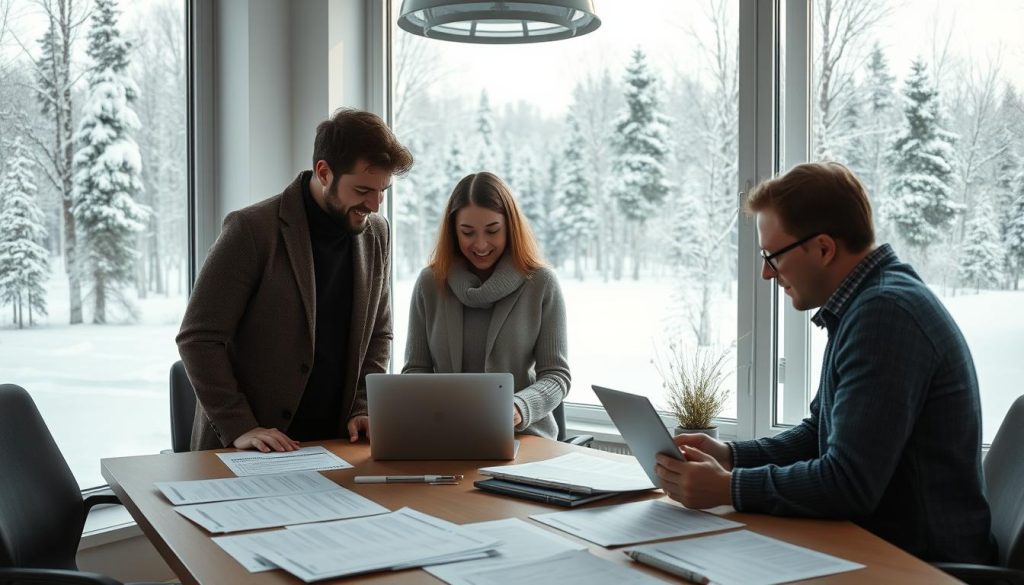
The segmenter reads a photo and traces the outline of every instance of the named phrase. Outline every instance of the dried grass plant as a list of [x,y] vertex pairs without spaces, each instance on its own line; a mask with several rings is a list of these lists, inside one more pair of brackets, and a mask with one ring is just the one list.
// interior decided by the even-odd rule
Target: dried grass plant
[[670,343],[667,354],[656,362],[657,369],[662,378],[669,409],[677,420],[680,427],[687,429],[705,429],[712,428],[714,419],[720,414],[730,393],[728,389],[722,389],[721,385],[727,375],[724,369],[731,347],[720,351],[702,347],[695,350],[689,350],[677,343]]

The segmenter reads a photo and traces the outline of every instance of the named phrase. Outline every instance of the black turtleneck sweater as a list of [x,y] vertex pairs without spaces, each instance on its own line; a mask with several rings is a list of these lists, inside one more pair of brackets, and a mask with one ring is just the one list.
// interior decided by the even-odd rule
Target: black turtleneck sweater
[[342,412],[351,402],[351,396],[344,396],[345,379],[348,362],[348,350],[352,310],[353,271],[351,234],[344,225],[320,208],[313,198],[309,186],[311,172],[306,172],[303,177],[304,202],[308,221],[315,277],[315,299],[316,307],[314,355],[313,366],[299,406],[288,429],[288,435],[295,440],[304,441],[338,438],[342,430],[338,425],[344,416]]

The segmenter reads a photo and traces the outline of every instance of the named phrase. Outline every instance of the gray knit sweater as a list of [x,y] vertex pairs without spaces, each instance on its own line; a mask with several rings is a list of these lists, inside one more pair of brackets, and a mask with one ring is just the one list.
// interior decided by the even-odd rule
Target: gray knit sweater
[[511,372],[515,380],[515,402],[524,418],[515,431],[553,438],[557,437],[557,426],[551,412],[567,395],[571,382],[567,359],[567,345],[565,305],[557,279],[552,269],[541,268],[528,275],[520,274],[506,256],[501,259],[490,277],[483,283],[462,264],[454,266],[445,288],[439,288],[430,267],[422,271],[413,290],[403,373],[449,373],[462,371],[463,345],[463,307],[493,308],[486,338],[485,372]]

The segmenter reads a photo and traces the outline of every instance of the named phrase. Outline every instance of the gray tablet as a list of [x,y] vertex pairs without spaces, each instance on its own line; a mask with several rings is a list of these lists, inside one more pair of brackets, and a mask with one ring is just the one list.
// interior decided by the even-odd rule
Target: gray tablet
[[681,461],[686,461],[653,406],[646,397],[609,389],[594,385],[592,388],[632,452],[654,484],[659,485],[659,479],[655,472],[657,454],[663,453]]

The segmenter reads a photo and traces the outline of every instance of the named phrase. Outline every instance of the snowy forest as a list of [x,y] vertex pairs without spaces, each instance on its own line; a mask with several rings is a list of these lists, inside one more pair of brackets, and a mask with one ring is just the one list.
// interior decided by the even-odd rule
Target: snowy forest
[[[735,334],[731,323],[716,319],[715,302],[735,307],[733,288],[736,280],[738,76],[736,7],[726,1],[703,3],[704,34],[683,27],[680,31],[698,46],[699,71],[654,67],[650,50],[639,44],[629,47],[627,59],[579,74],[571,100],[560,117],[541,114],[542,87],[535,98],[495,107],[487,86],[460,95],[445,91],[445,79],[457,79],[459,87],[475,87],[461,72],[443,71],[445,61],[436,44],[399,31],[395,41],[394,119],[399,136],[410,144],[418,162],[395,197],[399,251],[396,260],[399,278],[418,272],[431,251],[441,211],[452,186],[466,173],[488,168],[506,179],[521,201],[548,258],[564,279],[603,283],[628,280],[671,279],[678,301],[662,318],[701,346]],[[862,178],[872,198],[879,242],[891,242],[944,296],[998,289],[1018,290],[1024,269],[1024,80],[1002,71],[998,53],[981,60],[952,52],[953,21],[933,33],[935,51],[897,63],[874,32],[893,18],[893,5],[883,0],[820,0],[814,3],[813,158],[842,161]]]
[[[152,295],[183,297],[185,293],[187,236],[186,85],[184,10],[182,1],[156,0],[135,5],[127,16],[117,0],[0,0],[0,301],[9,317],[2,320],[20,329],[41,323],[53,312],[66,324],[138,322],[140,301]],[[49,289],[57,284],[63,295]]]

